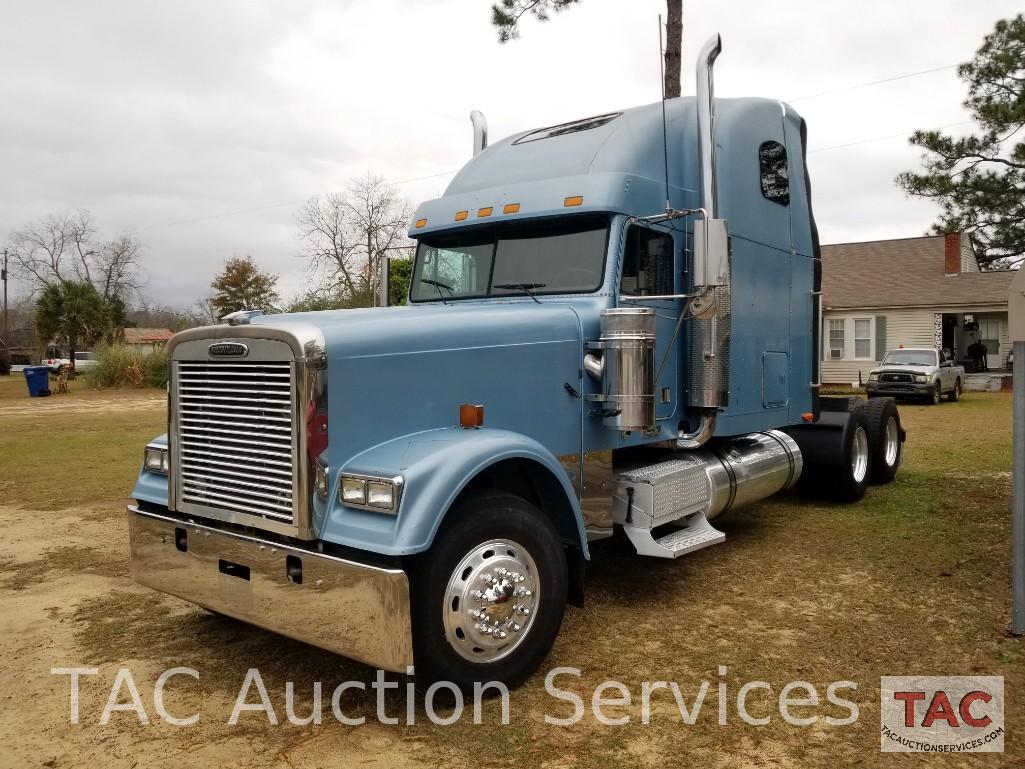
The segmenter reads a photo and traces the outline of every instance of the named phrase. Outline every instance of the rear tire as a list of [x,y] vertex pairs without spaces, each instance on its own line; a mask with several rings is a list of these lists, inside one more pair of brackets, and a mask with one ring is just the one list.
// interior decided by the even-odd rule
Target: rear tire
[[949,402],[958,402],[960,398],[962,389],[961,386],[961,381],[959,377],[956,380],[954,389],[949,392],[947,396]]
[[872,457],[868,419],[865,407],[858,407],[850,411],[850,422],[842,437],[843,442],[842,451],[843,463],[839,466],[827,466],[822,468],[829,482],[827,488],[831,497],[842,502],[856,502],[864,496],[871,477]]
[[528,501],[509,493],[485,490],[470,492],[449,512],[429,551],[417,557],[410,570],[411,610],[417,682],[451,681],[464,691],[471,691],[475,682],[500,681],[512,688],[535,672],[551,648],[561,626],[568,590],[567,560],[559,537],[550,519]]
[[868,423],[869,442],[871,454],[871,482],[879,484],[890,483],[896,475],[902,460],[903,448],[903,432],[901,427],[899,413],[892,398],[877,398],[866,404],[864,410]]

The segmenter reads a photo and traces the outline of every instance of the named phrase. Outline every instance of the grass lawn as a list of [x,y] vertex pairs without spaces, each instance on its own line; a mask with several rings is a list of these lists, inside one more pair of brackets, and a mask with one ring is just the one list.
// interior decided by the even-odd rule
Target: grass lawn
[[[27,704],[15,714],[6,703],[0,721],[0,736],[27,765],[99,765],[416,767],[420,766],[645,767],[681,766],[756,767],[999,766],[1025,763],[1025,641],[1009,637],[1010,446],[1011,402],[1009,395],[970,393],[958,404],[900,406],[908,436],[905,464],[893,485],[871,488],[863,503],[845,506],[792,496],[775,498],[717,520],[727,542],[672,561],[638,558],[618,538],[593,545],[585,609],[569,609],[558,641],[538,674],[511,695],[511,724],[499,726],[498,702],[486,703],[483,726],[466,717],[452,727],[431,726],[421,711],[416,724],[380,725],[373,692],[349,690],[341,702],[346,715],[368,717],[365,727],[343,727],[330,715],[330,691],[343,680],[373,681],[374,671],[325,652],[221,618],[134,585],[128,578],[123,507],[147,440],[165,430],[162,392],[86,392],[44,399],[24,399],[24,381],[0,381],[0,514],[5,520],[0,545],[8,573],[0,585],[0,611],[9,619],[0,629],[0,693],[18,691]],[[879,754],[879,677],[912,674],[1004,675],[1007,731],[1005,756],[887,755]],[[202,715],[194,728],[139,727],[131,714],[118,714],[107,728],[95,724],[118,666],[129,664],[148,704],[156,675],[170,664],[198,669],[201,681],[177,685],[175,707]],[[773,699],[792,680],[810,681],[822,693],[833,680],[855,681],[860,718],[851,726],[790,726],[780,718]],[[225,724],[247,670],[258,667],[283,725],[270,728],[261,714],[244,714],[237,727]],[[704,680],[711,684],[705,707],[694,725],[682,723],[669,691],[654,694],[649,725],[641,724],[639,694],[642,681],[676,681],[689,704]],[[765,727],[742,723],[733,707],[725,726],[717,721],[716,687],[724,679],[731,699],[744,681],[767,681],[774,691],[749,698],[752,716],[774,716]],[[81,727],[67,725],[67,683],[46,675],[51,666],[75,664],[98,666],[102,681],[83,693]],[[573,707],[545,692],[544,675],[558,665],[578,668],[581,677],[562,676],[557,685],[582,695],[589,714],[574,726],[550,726],[544,715],[566,717]],[[606,716],[630,718],[624,726],[604,726],[590,716],[590,693],[610,678],[627,685],[632,704],[605,707]],[[285,723],[285,683],[294,682],[297,714],[310,712],[314,681],[324,682],[324,724],[296,726]],[[404,714],[403,697],[393,691],[386,700],[391,715]]]

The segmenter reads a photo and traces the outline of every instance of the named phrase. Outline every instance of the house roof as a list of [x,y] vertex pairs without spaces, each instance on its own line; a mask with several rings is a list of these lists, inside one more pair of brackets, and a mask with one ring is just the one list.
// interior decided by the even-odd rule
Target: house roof
[[167,342],[175,333],[165,328],[125,328],[123,331],[123,342],[127,344],[150,344],[163,342]]
[[[945,275],[945,235],[901,239],[838,244],[822,246],[823,289],[823,307],[827,309],[893,307],[949,306],[1007,304],[1009,286],[1017,271],[964,271]],[[967,259],[961,259],[962,269],[976,269],[973,254]]]

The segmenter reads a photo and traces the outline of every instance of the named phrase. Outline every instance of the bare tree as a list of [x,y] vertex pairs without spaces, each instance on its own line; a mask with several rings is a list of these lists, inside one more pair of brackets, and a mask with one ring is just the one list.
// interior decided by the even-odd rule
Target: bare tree
[[76,211],[48,215],[17,230],[11,235],[8,247],[14,271],[33,285],[34,290],[72,280],[90,282],[105,301],[115,297],[127,298],[140,288],[140,279],[138,260],[141,246],[135,235],[124,233],[108,241],[99,241],[91,213],[83,208]]
[[110,240],[103,242],[95,252],[90,262],[91,280],[101,295],[108,300],[115,296],[126,298],[138,292],[141,286],[140,270],[138,260],[142,245],[135,236],[129,233],[123,233]]
[[310,260],[310,270],[316,277],[329,280],[351,304],[368,303],[372,297],[375,279],[382,257],[409,254],[413,244],[405,234],[412,211],[407,201],[399,196],[395,188],[380,177],[368,174],[351,182],[345,193],[332,193],[312,198],[295,213],[300,236],[303,245],[302,256]]

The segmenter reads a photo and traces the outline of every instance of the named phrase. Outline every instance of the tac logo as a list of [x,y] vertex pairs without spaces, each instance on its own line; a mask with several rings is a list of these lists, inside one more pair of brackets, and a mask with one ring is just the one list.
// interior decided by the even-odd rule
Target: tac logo
[[1002,752],[1004,740],[1004,695],[1003,677],[947,676],[923,677],[881,677],[881,751],[886,752]]

